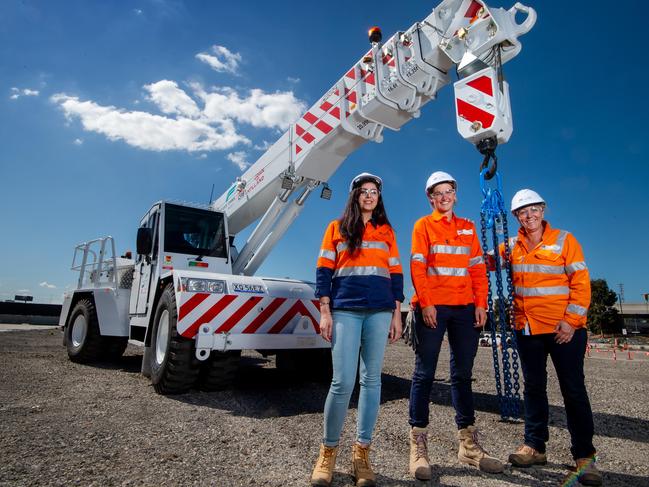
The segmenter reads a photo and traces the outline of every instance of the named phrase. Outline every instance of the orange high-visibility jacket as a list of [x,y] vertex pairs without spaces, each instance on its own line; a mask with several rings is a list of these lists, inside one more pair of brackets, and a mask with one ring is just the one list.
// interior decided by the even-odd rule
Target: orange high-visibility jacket
[[333,308],[344,309],[395,309],[396,301],[403,302],[403,274],[395,234],[388,224],[376,225],[371,221],[366,224],[363,235],[361,247],[352,255],[348,249],[347,240],[340,234],[340,222],[334,219],[325,231],[317,264],[316,279],[316,297],[330,296]]
[[485,264],[474,224],[469,220],[453,215],[450,221],[435,210],[433,213],[420,219],[415,223],[412,236],[411,275],[415,291],[412,301],[413,304],[419,303],[422,308],[432,305],[459,305],[474,304],[479,307],[486,308],[487,302],[488,283]]
[[[529,323],[528,333],[533,334],[553,333],[559,321],[564,320],[575,328],[585,327],[591,298],[590,279],[581,246],[573,235],[566,231],[554,229],[544,220],[544,229],[541,242],[533,249],[528,248],[524,230],[520,229],[517,237],[510,237],[510,244],[514,291],[514,308],[516,329],[525,329]],[[504,244],[500,244],[500,254],[504,255]]]

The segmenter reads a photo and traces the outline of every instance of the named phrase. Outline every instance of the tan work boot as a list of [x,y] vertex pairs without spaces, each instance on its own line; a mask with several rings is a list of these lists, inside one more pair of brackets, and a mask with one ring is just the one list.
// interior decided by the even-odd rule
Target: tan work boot
[[410,433],[410,462],[409,466],[410,474],[419,480],[431,480],[431,471],[427,449],[427,431],[425,428],[413,427]]
[[535,465],[545,465],[547,462],[547,457],[545,453],[541,453],[529,446],[524,444],[514,453],[509,455],[509,462],[516,467],[526,468]]
[[460,462],[472,465],[477,467],[481,470],[488,473],[501,473],[504,469],[503,463],[498,459],[491,456],[483,449],[478,440],[478,429],[472,425],[458,431],[459,446],[458,457]]
[[579,481],[582,485],[589,486],[601,486],[603,481],[601,472],[596,467],[594,457],[576,459],[576,467]]
[[370,445],[364,446],[356,442],[353,446],[352,453],[352,475],[358,487],[374,487],[376,484],[376,480],[375,475],[371,468],[369,461],[369,453]]
[[331,482],[337,454],[338,447],[328,447],[321,443],[319,456],[313,471],[311,479],[311,486],[329,486]]

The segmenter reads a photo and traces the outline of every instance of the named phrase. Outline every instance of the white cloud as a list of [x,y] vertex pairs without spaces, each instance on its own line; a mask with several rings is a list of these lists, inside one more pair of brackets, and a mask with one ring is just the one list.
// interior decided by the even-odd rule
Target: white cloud
[[188,96],[186,92],[179,88],[175,82],[167,80],[163,80],[143,86],[150,94],[149,99],[157,105],[163,113],[182,115],[191,118],[195,118],[200,115],[200,110],[194,101]]
[[195,82],[192,86],[197,96],[203,100],[205,105],[203,113],[208,120],[220,120],[226,118],[249,124],[255,127],[276,128],[284,130],[302,114],[306,108],[305,104],[294,96],[293,91],[283,92],[267,93],[260,89],[251,89],[248,97],[242,98],[234,89],[226,87],[216,88],[211,92],[204,91],[200,85]]
[[40,283],[39,284],[40,287],[44,287],[50,289],[55,289],[58,287],[55,285],[51,284],[46,281],[44,281]]
[[231,52],[230,50],[223,46],[213,45],[210,51],[214,54],[209,54],[204,52],[196,54],[196,58],[207,64],[213,69],[218,72],[228,72],[236,75],[240,63],[242,59],[240,54]]
[[79,146],[83,144],[83,140],[79,138],[77,138],[72,142],[76,145]]
[[253,147],[253,149],[261,151],[264,151],[268,149],[272,144],[269,142],[265,140],[263,140],[261,144],[255,144]]
[[198,156],[198,160],[199,159],[203,160],[208,158],[207,154],[203,153]]
[[37,90],[33,90],[28,88],[22,89],[20,89],[16,87],[12,87],[10,91],[11,91],[11,94],[9,98],[13,100],[20,98],[22,96],[38,96],[40,92]]
[[122,140],[131,145],[139,148],[158,151],[171,150],[204,151],[229,149],[240,143],[249,144],[250,142],[246,137],[237,133],[231,119],[214,120],[211,124],[204,120],[193,120],[185,118],[170,118],[139,111],[128,111],[111,106],[103,106],[91,101],[83,101],[76,97],[60,93],[52,96],[51,101],[60,106],[68,120],[76,118],[80,120],[85,130],[100,133],[112,140]]
[[143,10],[137,8],[132,11],[137,15],[141,15],[143,14]]
[[302,80],[298,77],[287,77],[287,81],[291,83],[296,84],[300,82]]
[[238,167],[242,171],[248,168],[250,164],[246,159],[246,153],[243,151],[238,151],[233,153],[227,154],[226,158]]

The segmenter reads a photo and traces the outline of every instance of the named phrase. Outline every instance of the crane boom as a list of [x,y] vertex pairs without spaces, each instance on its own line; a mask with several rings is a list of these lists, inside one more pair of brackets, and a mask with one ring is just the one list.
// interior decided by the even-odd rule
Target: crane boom
[[[522,50],[518,37],[529,31],[536,21],[536,11],[517,2],[510,10],[489,8],[484,2],[473,0],[445,0],[423,20],[397,33],[384,42],[372,42],[372,47],[249,168],[212,204],[213,208],[226,214],[230,234],[234,235],[260,219],[256,227],[233,263],[233,274],[252,275],[300,212],[307,197],[321,184],[325,190],[328,180],[346,158],[367,141],[382,142],[384,128],[398,131],[406,122],[419,117],[421,107],[436,97],[436,92],[450,81],[449,72],[455,65],[470,81],[456,88],[458,129],[464,138],[476,144],[488,137],[497,137],[499,142],[506,142],[511,132],[511,118],[507,86],[500,79],[496,84],[496,68],[516,56]],[[517,11],[527,15],[521,24],[514,19]],[[493,85],[485,88],[485,77]],[[477,88],[476,93],[466,93]]]

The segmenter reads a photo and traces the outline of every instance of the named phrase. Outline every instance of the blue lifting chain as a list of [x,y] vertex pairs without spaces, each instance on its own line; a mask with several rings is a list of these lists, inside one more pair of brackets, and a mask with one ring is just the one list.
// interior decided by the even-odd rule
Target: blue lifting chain
[[[501,177],[497,170],[497,159],[494,152],[496,141],[492,140],[478,149],[485,155],[480,174],[480,186],[483,196],[480,213],[482,249],[485,262],[490,258],[487,231],[491,229],[493,254],[491,258],[495,267],[494,280],[496,285],[497,303],[494,303],[491,277],[487,269],[488,285],[488,323],[491,331],[493,359],[496,387],[502,420],[515,419],[520,417],[520,401],[519,364],[516,337],[513,325],[513,296],[512,273],[510,261],[511,244],[508,233],[507,216],[502,191]],[[503,236],[504,250],[504,261],[500,258],[499,247],[499,235]],[[501,360],[499,360],[497,337],[497,326],[501,336]],[[507,283],[507,297],[504,293],[502,277],[503,266],[505,271]],[[488,187],[487,180],[496,177],[496,188]],[[500,371],[502,366],[502,381]],[[491,166],[488,162],[492,159]]]

